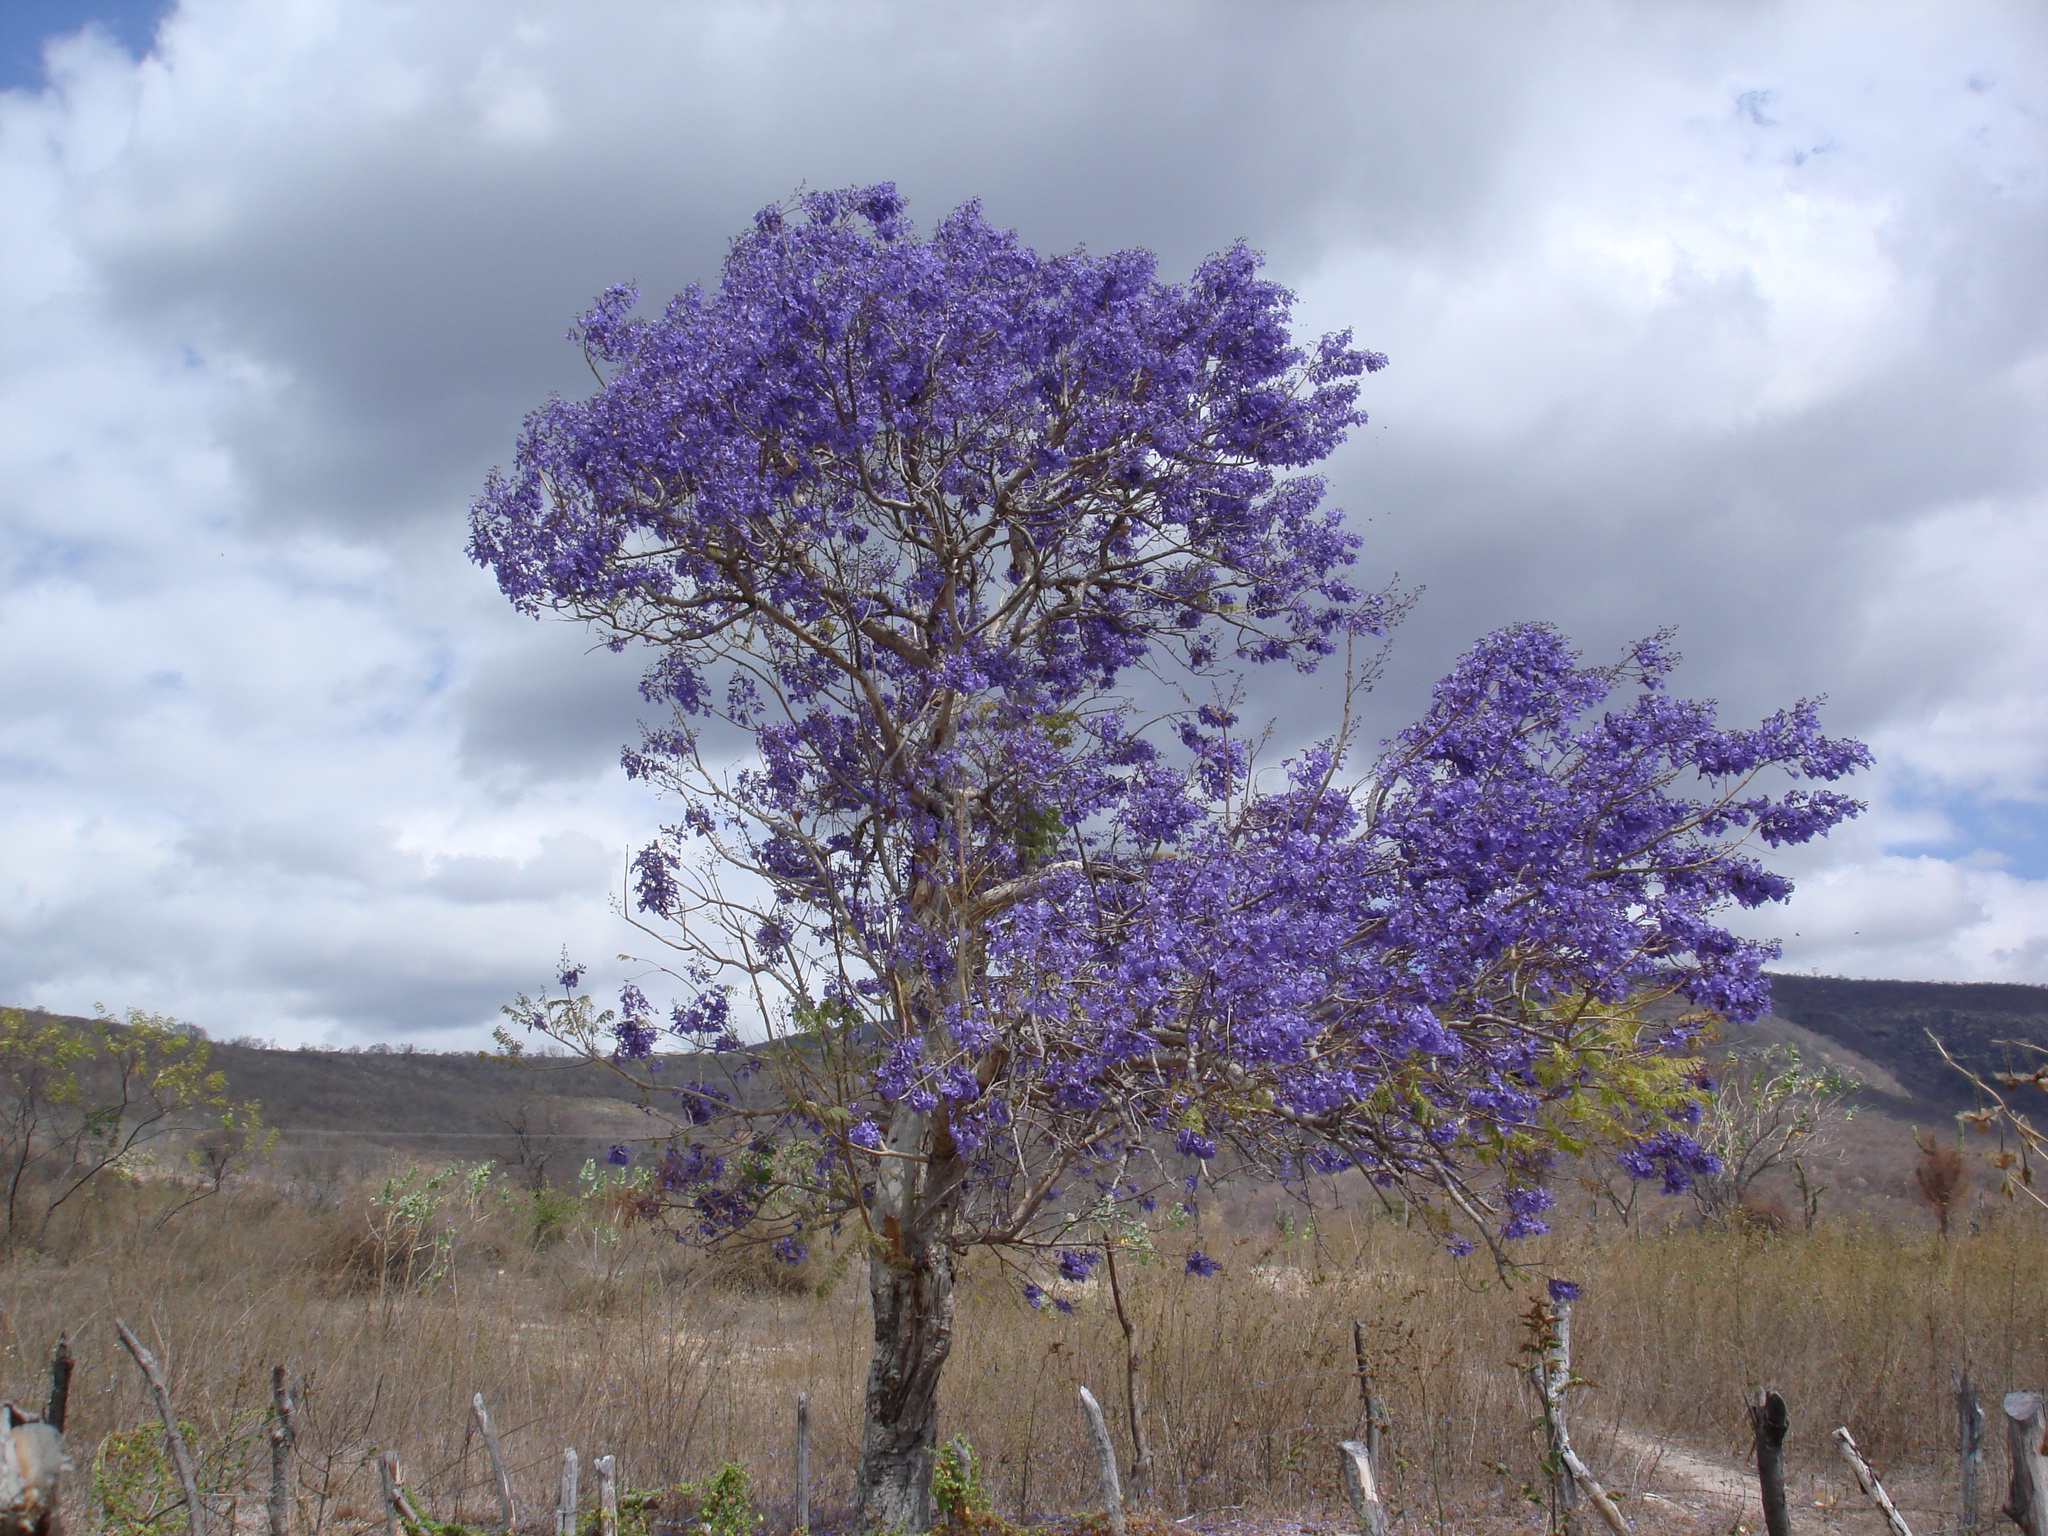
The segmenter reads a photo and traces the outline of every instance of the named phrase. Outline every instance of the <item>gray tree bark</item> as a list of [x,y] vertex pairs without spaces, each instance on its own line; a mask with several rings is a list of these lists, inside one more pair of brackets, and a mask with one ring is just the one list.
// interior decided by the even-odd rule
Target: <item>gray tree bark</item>
[[2048,1443],[2048,1399],[2036,1392],[2018,1391],[2007,1394],[2002,1404],[2007,1423],[2011,1468],[2008,1496],[2002,1511],[2027,1536],[2048,1536]]
[[[931,1526],[931,1484],[935,1463],[938,1385],[951,1347],[956,1305],[955,1262],[946,1234],[947,1197],[957,1171],[949,1137],[922,1115],[903,1109],[896,1116],[884,1145],[887,1151],[872,1208],[878,1228],[869,1262],[873,1347],[865,1397],[865,1423],[855,1491],[857,1529],[865,1533],[922,1532]],[[928,1132],[943,1145],[927,1156],[925,1145]]]

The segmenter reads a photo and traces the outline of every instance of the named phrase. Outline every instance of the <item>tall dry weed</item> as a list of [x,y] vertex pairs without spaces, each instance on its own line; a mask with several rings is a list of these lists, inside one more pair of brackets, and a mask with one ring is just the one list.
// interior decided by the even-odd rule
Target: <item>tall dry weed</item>
[[[789,1271],[709,1259],[595,1201],[540,1233],[517,1190],[441,1207],[432,1241],[396,1265],[374,1241],[374,1185],[336,1196],[254,1185],[185,1215],[153,1237],[141,1192],[82,1211],[55,1251],[0,1267],[0,1376],[17,1401],[35,1401],[50,1343],[67,1329],[80,1356],[70,1424],[80,1468],[104,1436],[150,1423],[151,1413],[111,1324],[123,1316],[166,1363],[181,1411],[220,1466],[246,1465],[257,1482],[271,1365],[285,1363],[302,1382],[297,1528],[324,1536],[381,1525],[371,1451],[398,1450],[419,1503],[443,1520],[484,1521],[495,1506],[467,1405],[481,1390],[505,1436],[525,1525],[544,1529],[562,1446],[618,1455],[627,1486],[660,1486],[741,1462],[775,1522],[788,1519],[795,1397],[810,1394],[819,1510],[844,1507],[856,1451],[869,1330],[860,1267]],[[1506,1286],[1477,1259],[1451,1260],[1426,1236],[1383,1216],[1327,1214],[1314,1226],[1257,1217],[1244,1201],[1231,1228],[1162,1233],[1155,1253],[1122,1271],[1142,1342],[1162,1512],[1233,1506],[1325,1508],[1339,1498],[1331,1443],[1361,1426],[1351,1324],[1364,1321],[1373,1387],[1389,1408],[1388,1483],[1410,1529],[1440,1531],[1478,1494],[1511,1503],[1538,1480],[1531,1400],[1517,1374],[1517,1315],[1540,1278]],[[1948,1454],[1950,1370],[1965,1366],[1990,1390],[2048,1383],[2048,1273],[2039,1223],[1997,1218],[1949,1237],[1870,1224],[1822,1224],[1813,1234],[1751,1230],[1588,1231],[1553,1242],[1537,1275],[1569,1275],[1585,1288],[1576,1316],[1580,1449],[1626,1484],[1633,1443],[1670,1441],[1737,1465],[1747,1443],[1743,1396],[1767,1384],[1792,1404],[1794,1462],[1817,1463],[1837,1422],[1887,1466],[1940,1467]],[[1017,1277],[978,1260],[969,1264],[941,1431],[972,1442],[998,1513],[1019,1520],[1089,1508],[1096,1500],[1073,1388],[1119,1400],[1124,1346],[1106,1298],[1079,1284],[1056,1292],[1074,1312],[1026,1306]],[[1198,1240],[1226,1266],[1214,1279],[1186,1273],[1185,1253]]]

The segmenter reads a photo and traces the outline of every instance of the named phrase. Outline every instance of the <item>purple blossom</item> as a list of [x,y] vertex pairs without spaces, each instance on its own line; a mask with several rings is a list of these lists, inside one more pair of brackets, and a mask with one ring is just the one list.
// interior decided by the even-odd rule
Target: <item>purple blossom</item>
[[[680,952],[683,999],[665,1017],[697,1076],[660,1102],[687,1125],[660,1158],[651,1199],[703,1241],[723,1241],[762,1220],[918,1226],[904,1241],[1055,1243],[1069,1227],[1062,1194],[1129,1200],[1133,1164],[1165,1150],[1211,1165],[1224,1138],[1280,1142],[1293,1180],[1349,1168],[1433,1202],[1448,1168],[1469,1190],[1488,1182],[1500,1239],[1543,1232],[1552,1110],[1585,1083],[1554,1084],[1537,1068],[1563,1028],[1555,1000],[1630,1006],[1671,993],[1740,1022],[1765,1011],[1774,945],[1733,932],[1726,919],[1789,894],[1767,855],[1821,837],[1862,808],[1832,786],[1870,760],[1802,701],[1745,727],[1668,690],[1675,659],[1663,635],[1594,666],[1542,624],[1484,634],[1434,688],[1422,718],[1368,754],[1334,738],[1254,773],[1260,719],[1240,723],[1227,672],[1278,661],[1307,671],[1355,637],[1381,634],[1400,605],[1349,575],[1359,544],[1312,471],[1361,423],[1360,382],[1386,362],[1341,334],[1296,339],[1289,295],[1238,245],[1171,283],[1147,252],[1040,254],[968,204],[920,231],[892,185],[812,193],[764,212],[731,246],[720,280],[643,314],[632,289],[607,289],[573,332],[603,381],[589,399],[543,405],[473,509],[471,550],[518,608],[584,621],[604,644],[649,646],[643,692],[657,716],[624,767],[683,806],[632,861],[636,914]],[[1630,1172],[1677,1190],[1717,1165],[1687,1130],[1697,1106],[1677,1096],[1640,1105],[1614,1148]],[[1226,695],[1158,721],[1123,701],[1133,674],[1209,673]],[[659,1031],[647,998],[628,987],[612,1029],[619,1062],[651,1061]],[[588,1023],[554,998],[510,1010],[527,1026],[587,1041]],[[769,1044],[740,1041],[729,985],[789,1027]],[[751,748],[729,774],[697,753],[737,734]],[[750,894],[726,899],[706,858],[738,861]],[[899,1167],[948,1168],[947,1183],[906,1195]],[[1100,1255],[1066,1249],[1060,1274],[1085,1280]]]
[[1506,1188],[1502,1194],[1501,1205],[1509,1213],[1509,1220],[1501,1227],[1499,1235],[1506,1240],[1516,1240],[1545,1234],[1549,1229],[1540,1214],[1555,1205],[1555,1197],[1548,1188],[1538,1185],[1523,1185]]
[[1217,1147],[1214,1141],[1200,1135],[1193,1130],[1183,1129],[1177,1133],[1175,1140],[1176,1149],[1182,1156],[1204,1160],[1216,1157]]
[[643,992],[636,986],[628,984],[621,988],[619,1016],[613,1026],[616,1058],[627,1061],[641,1061],[651,1057],[657,1037],[657,1030],[651,1019],[649,1004]]
[[1222,1269],[1221,1264],[1201,1250],[1197,1249],[1190,1252],[1185,1261],[1184,1272],[1191,1275],[1207,1278],[1215,1275]]
[[1547,1281],[1547,1292],[1550,1300],[1554,1303],[1563,1303],[1577,1300],[1582,1292],[1578,1283],[1567,1280],[1554,1278]]
[[629,1165],[632,1160],[632,1152],[627,1146],[614,1144],[610,1147],[607,1154],[607,1161],[610,1165],[623,1167]]

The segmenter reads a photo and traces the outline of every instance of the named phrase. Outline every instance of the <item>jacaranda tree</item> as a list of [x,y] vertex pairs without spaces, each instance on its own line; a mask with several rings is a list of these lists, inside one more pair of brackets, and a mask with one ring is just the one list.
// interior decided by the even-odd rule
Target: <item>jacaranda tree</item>
[[1659,639],[1594,668],[1539,625],[1486,636],[1440,685],[1422,721],[1361,757],[1341,729],[1286,763],[1260,765],[1230,706],[1230,683],[1250,664],[1314,665],[1387,624],[1392,604],[1346,578],[1357,544],[1310,473],[1361,421],[1357,381],[1384,363],[1340,333],[1300,347],[1289,334],[1290,297],[1240,245],[1167,284],[1146,252],[1042,257],[967,204],[920,237],[890,186],[770,206],[734,244],[716,292],[685,291],[657,318],[635,318],[632,290],[608,291],[574,331],[604,382],[590,399],[542,407],[475,508],[472,551],[522,609],[579,618],[611,645],[649,648],[644,694],[663,713],[625,767],[675,795],[681,816],[634,860],[634,918],[667,942],[679,1002],[663,1017],[635,985],[599,1016],[565,967],[561,994],[520,1002],[524,1020],[642,1075],[673,1126],[647,1201],[699,1238],[858,1245],[867,1263],[875,1332],[858,1487],[864,1530],[922,1530],[959,1257],[976,1244],[1008,1253],[1029,1293],[1087,1277],[1119,1230],[1210,1169],[1256,1163],[1291,1181],[1343,1171],[1416,1202],[1455,1252],[1541,1232],[1552,1159],[1598,1142],[1675,1189],[1710,1163],[1685,1128],[1699,1112],[1681,1055],[1698,1017],[1647,1023],[1644,1001],[1673,996],[1738,1020],[1763,1010],[1771,946],[1730,935],[1715,914],[1788,894],[1754,852],[1819,836],[1858,806],[1822,787],[1866,761],[1862,747],[1823,738],[1808,703],[1741,730],[1664,691],[1670,659]]

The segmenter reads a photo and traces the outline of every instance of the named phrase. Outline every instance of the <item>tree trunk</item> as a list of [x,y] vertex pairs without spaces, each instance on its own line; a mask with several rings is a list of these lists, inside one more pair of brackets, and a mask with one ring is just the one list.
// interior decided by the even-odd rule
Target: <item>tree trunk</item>
[[870,1294],[875,1339],[865,1398],[865,1421],[860,1462],[856,1478],[856,1528],[863,1533],[921,1532],[930,1528],[930,1492],[936,1446],[937,1388],[951,1345],[956,1302],[954,1256],[930,1223],[906,1233],[883,1191],[876,1205],[883,1212],[882,1239],[870,1260]]
[[1146,1422],[1146,1412],[1142,1387],[1142,1339],[1128,1308],[1120,1283],[1114,1242],[1105,1245],[1106,1266],[1114,1308],[1125,1344],[1125,1398],[1132,1453],[1129,1482],[1132,1502],[1141,1504],[1147,1501],[1151,1493],[1154,1465]]

